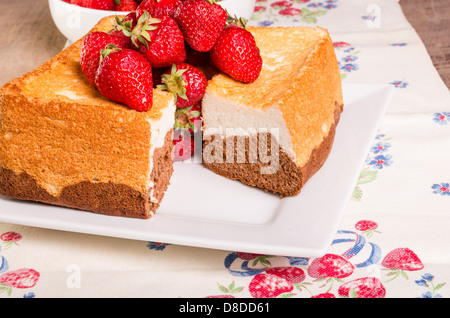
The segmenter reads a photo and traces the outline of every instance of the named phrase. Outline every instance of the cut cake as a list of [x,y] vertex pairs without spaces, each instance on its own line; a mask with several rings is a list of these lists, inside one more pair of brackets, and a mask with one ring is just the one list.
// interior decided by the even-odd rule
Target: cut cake
[[254,36],[263,60],[263,65],[261,73],[257,80],[250,84],[241,83],[222,73],[216,75],[210,80],[202,102],[203,124],[203,162],[206,167],[220,175],[285,196],[297,195],[305,183],[323,164],[327,158],[334,140],[335,129],[343,109],[343,102],[340,73],[331,38],[326,30],[318,27],[248,27]]
[[[172,94],[155,89],[153,107],[149,112],[138,112],[104,97],[90,85],[82,72],[79,64],[81,39],[33,71],[7,83],[0,91],[0,194],[19,199],[37,201],[111,215],[141,218],[149,218],[159,206],[172,174],[173,125],[175,106]],[[92,31],[107,31],[112,28],[113,18],[102,19]]]
[[[138,112],[104,97],[88,83],[81,70],[79,63],[81,39],[35,70],[9,82],[0,90],[0,194],[18,199],[42,202],[110,215],[144,218],[151,217],[161,202],[173,171],[172,156],[172,144],[175,106],[172,94],[155,89],[153,107],[149,112]],[[209,82],[203,101],[203,161],[206,167],[221,175],[286,196],[298,194],[305,182],[324,164],[332,145],[336,126],[343,106],[340,76],[331,40],[326,30],[319,28],[297,27],[284,28],[248,27],[255,37],[263,59],[263,69],[258,79],[252,84],[240,83],[221,73],[214,76]],[[114,17],[102,19],[92,31],[105,31],[110,30]],[[261,145],[268,153],[259,151]]]

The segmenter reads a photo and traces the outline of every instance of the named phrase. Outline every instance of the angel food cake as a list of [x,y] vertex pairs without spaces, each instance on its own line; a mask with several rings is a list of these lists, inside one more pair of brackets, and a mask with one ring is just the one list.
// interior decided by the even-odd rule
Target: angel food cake
[[334,140],[335,129],[343,109],[343,101],[340,74],[331,39],[327,31],[321,28],[299,27],[257,27],[249,29],[254,36],[263,60],[262,71],[254,83],[247,84],[237,81],[222,73],[218,74],[209,81],[202,103],[203,115],[203,161],[206,167],[220,175],[285,196],[297,195],[305,183],[323,164],[327,158]]
[[[81,39],[35,70],[6,84],[1,90],[0,101],[0,194],[19,199],[37,201],[110,215],[144,218],[152,216],[162,200],[172,174],[172,132],[175,109],[173,94],[156,89],[153,93],[153,108],[147,112],[138,112],[104,97],[88,83],[79,66]],[[108,30],[112,20],[103,20],[93,30]]]
[[[9,82],[0,91],[0,194],[18,199],[36,201],[110,215],[148,219],[153,215],[161,203],[173,172],[173,132],[176,120],[177,98],[173,93],[152,87],[152,105],[144,111],[138,111],[101,94],[98,82],[101,66],[96,73],[94,87],[80,64],[80,52],[83,43],[81,39],[33,71]],[[218,72],[207,84],[201,101],[203,122],[203,161],[205,166],[219,175],[286,196],[298,194],[305,183],[322,165],[329,154],[342,108],[342,95],[340,77],[331,39],[325,29],[304,27],[276,28],[248,28],[258,45],[252,49],[259,69],[248,79],[249,73],[239,72],[242,80],[233,79],[228,71]],[[110,17],[100,21],[90,34],[96,31],[108,32],[115,19]],[[109,57],[103,56],[102,66]],[[220,54],[216,54],[215,59],[224,57]]]

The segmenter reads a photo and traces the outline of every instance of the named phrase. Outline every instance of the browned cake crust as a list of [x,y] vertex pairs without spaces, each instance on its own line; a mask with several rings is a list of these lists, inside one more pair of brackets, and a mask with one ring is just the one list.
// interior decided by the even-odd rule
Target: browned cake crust
[[[261,174],[261,167],[267,167],[271,164],[261,162],[258,152],[257,162],[253,163],[249,163],[249,156],[250,142],[259,142],[261,137],[259,133],[256,139],[231,137],[234,138],[234,158],[237,158],[237,153],[241,151],[245,147],[245,163],[239,163],[235,162],[229,163],[226,162],[226,149],[227,139],[222,140],[223,148],[223,153],[222,162],[217,162],[216,157],[214,152],[210,153],[206,151],[203,154],[203,162],[206,167],[215,173],[234,180],[238,180],[248,185],[258,187],[271,192],[282,195],[280,197],[297,195],[301,190],[306,181],[320,169],[328,157],[334,141],[336,128],[343,110],[343,105],[335,102],[334,123],[320,145],[313,150],[309,159],[301,168],[278,146],[277,140],[268,133],[267,142],[267,150],[274,149],[278,149],[279,164],[274,169],[273,173]],[[204,150],[209,143],[214,141],[214,136],[209,140],[205,140],[203,144]],[[277,143],[273,149],[271,142]],[[257,144],[255,149],[259,149]]]
[[151,217],[156,209],[158,208],[168,186],[170,178],[173,172],[172,158],[173,138],[171,130],[165,135],[165,142],[163,147],[155,149],[154,154],[154,163],[155,167],[152,172],[151,177],[155,184],[151,198],[150,191],[143,194],[124,184],[83,182],[68,186],[61,191],[60,195],[55,197],[38,185],[34,179],[25,173],[18,175],[8,169],[0,168],[0,194],[14,198],[24,200],[34,201],[73,208],[114,216],[122,216],[147,219]]

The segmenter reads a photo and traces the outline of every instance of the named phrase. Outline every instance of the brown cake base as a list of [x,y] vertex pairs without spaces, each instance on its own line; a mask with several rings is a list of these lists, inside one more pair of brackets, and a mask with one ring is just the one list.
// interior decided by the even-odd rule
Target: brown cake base
[[[301,167],[297,166],[293,160],[280,148],[276,139],[269,133],[263,137],[259,132],[255,138],[229,137],[235,140],[224,139],[217,144],[223,144],[223,148],[214,148],[221,152],[221,160],[217,160],[217,154],[213,151],[203,151],[203,163],[205,167],[218,174],[227,178],[240,181],[245,184],[261,188],[279,195],[283,196],[293,196],[299,194],[302,188],[309,178],[319,170],[327,159],[332,147],[334,140],[336,127],[339,121],[343,106],[336,103],[334,115],[334,123],[320,145],[313,150],[307,162]],[[250,158],[249,149],[259,149],[259,144],[262,137],[267,147],[267,153],[271,155],[270,150],[275,148],[278,152],[277,157],[279,158],[278,165],[272,165],[269,163],[263,163],[258,155],[256,162],[250,162]],[[234,157],[236,160],[238,152],[245,148],[245,158],[240,162],[227,162],[226,146],[227,142],[234,144]],[[261,167],[273,167],[272,173],[261,174]],[[203,149],[205,150],[209,143],[214,143],[214,135],[211,139],[203,141]],[[272,149],[272,142],[276,143]],[[256,142],[257,145],[251,144]]]
[[155,184],[154,191],[151,198],[149,193],[141,193],[127,186],[120,184],[83,182],[65,187],[58,197],[54,197],[37,184],[35,180],[25,173],[17,175],[11,170],[0,168],[0,194],[17,199],[24,200],[35,201],[78,209],[103,214],[115,216],[122,216],[146,219],[150,218],[159,206],[161,201],[168,186],[173,171],[172,156],[173,143],[172,130],[166,134],[164,146],[154,150],[154,166],[151,177]]

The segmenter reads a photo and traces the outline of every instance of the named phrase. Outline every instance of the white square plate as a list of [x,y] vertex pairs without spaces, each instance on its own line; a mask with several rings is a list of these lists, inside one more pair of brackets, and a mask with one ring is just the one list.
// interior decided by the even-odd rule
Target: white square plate
[[325,164],[307,183],[298,196],[283,199],[258,189],[221,177],[204,168],[201,163],[176,163],[170,186],[158,211],[151,219],[147,220],[108,216],[39,203],[20,201],[0,196],[0,221],[37,227],[123,238],[234,251],[284,256],[317,257],[325,254],[331,243],[352,193],[358,177],[393,93],[392,85],[373,85],[344,83],[344,111],[337,129],[333,148]]

